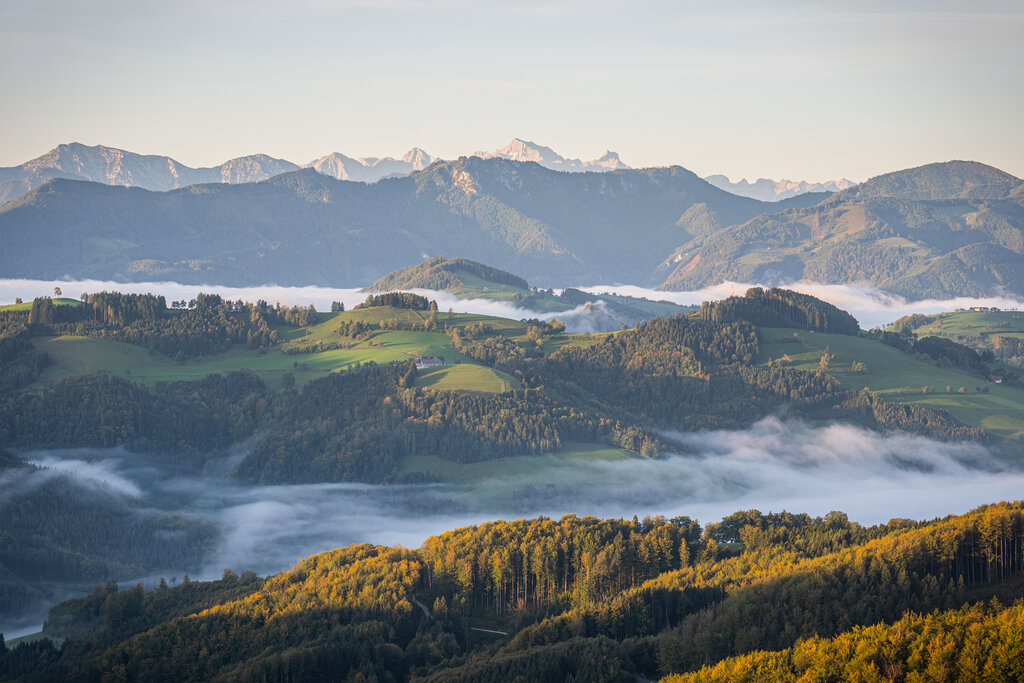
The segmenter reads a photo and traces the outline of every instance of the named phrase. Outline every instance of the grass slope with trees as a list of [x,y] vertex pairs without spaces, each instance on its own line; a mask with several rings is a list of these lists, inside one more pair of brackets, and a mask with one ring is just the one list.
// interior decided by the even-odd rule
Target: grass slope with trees
[[[951,311],[932,315],[916,314],[902,317],[887,329],[904,334],[913,334],[919,337],[928,336],[944,337],[972,348],[983,354],[989,351],[992,360],[1016,368],[1024,368],[1024,312],[1013,310],[972,310]],[[1005,370],[1004,375],[1019,375],[1021,370]]]

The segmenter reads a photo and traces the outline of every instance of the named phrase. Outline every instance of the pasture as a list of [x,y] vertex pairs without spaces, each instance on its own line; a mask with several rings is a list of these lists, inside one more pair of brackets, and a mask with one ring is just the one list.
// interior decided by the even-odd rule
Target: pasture
[[[769,360],[788,356],[796,369],[816,371],[826,345],[835,357],[829,365],[828,373],[836,377],[844,388],[859,390],[865,388],[878,393],[886,400],[926,405],[944,410],[962,423],[981,427],[995,436],[1004,439],[1017,439],[1024,436],[1024,388],[992,383],[985,377],[955,368],[939,368],[934,362],[917,358],[875,340],[845,335],[815,333],[787,328],[762,328],[761,361],[766,364]],[[862,373],[851,372],[853,362],[865,363],[867,370]],[[977,392],[979,386],[988,389],[987,393]]]

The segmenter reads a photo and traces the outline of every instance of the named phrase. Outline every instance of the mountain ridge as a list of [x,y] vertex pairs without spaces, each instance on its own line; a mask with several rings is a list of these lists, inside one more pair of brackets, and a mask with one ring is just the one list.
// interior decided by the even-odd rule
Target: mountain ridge
[[803,279],[836,284],[866,281],[872,285],[911,298],[981,296],[1009,291],[1019,296],[1024,292],[1024,203],[1016,192],[1020,180],[1005,172],[977,162],[952,161],[927,165],[884,174],[836,194],[814,206],[760,216],[701,236],[680,248],[661,267],[669,272],[661,288],[667,290],[693,289],[724,280],[783,284]]
[[[416,146],[400,157],[352,157],[340,152],[334,152],[302,164],[259,153],[235,158],[213,167],[191,167],[168,156],[139,154],[125,150],[101,145],[90,146],[73,142],[59,145],[45,154],[13,167],[0,167],[0,204],[57,177],[164,191],[204,183],[241,183],[258,182],[283,173],[307,167],[337,179],[374,183],[386,178],[405,176],[443,160]],[[546,168],[566,172],[602,172],[631,169],[616,152],[607,150],[598,158],[587,161],[565,158],[550,148],[515,137],[508,145],[492,152],[478,151],[471,156],[537,163]],[[730,183],[725,176],[707,176],[706,180],[720,188],[738,195],[765,201],[776,201],[808,192],[833,191],[847,188],[849,181],[830,181],[826,183],[758,180],[756,184]],[[779,190],[766,191],[761,187],[766,183]]]
[[538,164],[466,156],[452,162],[437,162],[408,176],[384,179],[372,184],[337,180],[307,167],[256,183],[195,185],[162,193],[57,178],[0,208],[0,233],[10,246],[0,256],[7,277],[86,278],[125,280],[175,279],[187,283],[359,286],[438,253],[453,253],[518,274],[543,287],[628,283],[671,290],[697,289],[727,280],[775,286],[805,278],[832,284],[864,282],[911,298],[1024,294],[1024,199],[1019,178],[977,162],[949,162],[893,172],[836,194],[810,193],[777,202],[763,202],[722,191],[683,167],[615,170],[598,173],[561,173]]
[[[534,164],[469,157],[429,167],[408,177],[388,179],[371,185],[337,180],[305,168],[250,185],[201,185],[160,193],[56,178],[0,208],[0,232],[12,245],[0,255],[0,265],[9,276],[84,277],[100,276],[118,279],[174,278],[186,282],[245,283],[254,271],[280,284],[362,285],[433,254],[454,253],[516,273],[539,284],[643,281],[665,254],[690,237],[679,218],[698,203],[702,220],[736,222],[778,207],[720,191],[681,167],[574,174],[559,173]],[[52,244],[76,245],[54,251]],[[609,242],[618,245],[613,254],[606,249]]]

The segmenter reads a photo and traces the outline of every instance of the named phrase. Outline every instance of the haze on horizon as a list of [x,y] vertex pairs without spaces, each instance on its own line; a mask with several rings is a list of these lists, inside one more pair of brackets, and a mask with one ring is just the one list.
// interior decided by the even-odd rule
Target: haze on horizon
[[454,0],[302,0],[287,7],[266,0],[162,3],[42,1],[0,5],[0,83],[6,104],[0,136],[0,167],[20,164],[68,141],[108,145],[141,153],[167,154],[190,166],[210,166],[244,154],[265,153],[302,164],[335,150],[354,156],[400,155],[415,145],[445,159],[497,148],[515,136],[552,147],[568,157],[593,158],[609,147],[633,167],[680,164],[701,175],[819,181],[843,177],[860,180],[885,172],[948,159],[974,159],[1024,177],[1024,136],[1019,135],[1019,113],[1024,107],[1024,7],[1012,1],[883,3],[878,1],[821,3],[792,0],[767,6],[751,1],[705,6],[698,3],[512,0],[493,5]]

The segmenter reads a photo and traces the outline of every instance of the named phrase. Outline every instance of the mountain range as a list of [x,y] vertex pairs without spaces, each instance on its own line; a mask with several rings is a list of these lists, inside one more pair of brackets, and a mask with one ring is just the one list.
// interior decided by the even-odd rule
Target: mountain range
[[[62,178],[163,191],[204,183],[226,183],[233,184],[257,182],[305,167],[337,179],[373,183],[385,178],[405,176],[443,160],[415,147],[401,157],[351,157],[339,152],[329,154],[302,165],[261,154],[238,157],[215,167],[191,168],[167,156],[143,155],[115,148],[71,143],[60,145],[46,154],[14,167],[0,168],[0,204],[34,188],[53,178]],[[608,151],[592,161],[567,159],[548,147],[516,138],[507,145],[492,152],[478,151],[472,156],[535,163],[549,169],[568,172],[598,172],[629,169],[616,152]],[[760,180],[753,184],[745,182],[730,183],[725,176],[707,176],[706,180],[718,187],[732,193],[765,201],[776,201],[808,192],[839,191],[853,184],[845,180],[818,183]]]
[[[54,178],[0,207],[0,271],[7,277],[180,281],[184,283],[358,286],[437,254],[456,254],[516,273],[544,288],[585,284],[635,284],[672,290],[695,289],[728,280],[776,285],[806,278],[828,283],[865,282],[912,298],[1024,293],[1024,181],[978,162],[944,162],[882,175],[838,193],[808,193],[777,202],[764,202],[723,191],[682,167],[608,170],[602,173],[562,173],[531,163],[473,156],[430,165],[407,176],[387,178],[372,184],[336,180],[311,168],[288,171],[259,182],[242,184],[210,183],[161,192]],[[402,163],[423,165],[428,159],[413,153]],[[173,166],[163,166],[164,172],[187,176]],[[109,173],[123,168],[110,156]],[[82,166],[83,175],[99,169]]]
[[652,283],[653,271],[674,249],[692,239],[690,231],[745,222],[769,210],[815,204],[823,195],[802,195],[779,204],[760,202],[721,191],[681,167],[589,173],[560,173],[531,163],[469,157],[437,164],[408,176],[367,184],[337,180],[304,168],[257,183],[196,185],[164,193],[56,178],[0,207],[0,235],[7,246],[0,255],[0,271],[7,277],[94,277],[119,280],[172,279],[188,283],[247,284],[258,282],[358,286],[433,255],[450,252],[519,274],[540,286],[606,282]]
[[777,201],[810,192],[839,192],[855,185],[853,181],[844,179],[822,182],[815,182],[782,180],[778,181],[762,178],[752,183],[744,179],[734,182],[724,175],[712,175],[703,177],[706,181],[719,188],[738,195],[765,201]]

